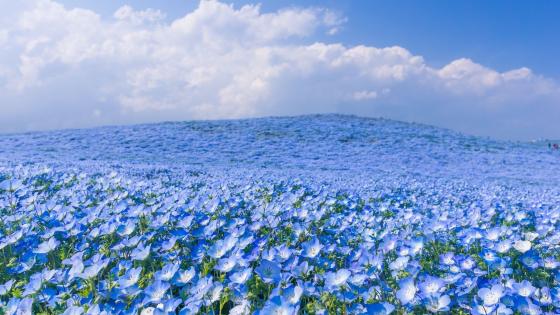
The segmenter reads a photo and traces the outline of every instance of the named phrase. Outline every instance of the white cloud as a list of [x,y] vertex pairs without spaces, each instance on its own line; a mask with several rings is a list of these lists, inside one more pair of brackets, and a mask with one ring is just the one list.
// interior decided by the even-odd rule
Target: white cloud
[[347,46],[314,41],[314,34],[333,34],[341,30],[346,18],[326,9],[287,8],[274,13],[263,13],[258,5],[235,6],[213,1],[201,1],[197,9],[177,20],[166,22],[164,13],[157,10],[138,11],[129,6],[120,7],[111,18],[103,18],[94,12],[83,9],[69,9],[51,0],[23,0],[0,14],[0,56],[0,131],[88,126],[97,124],[207,118],[230,118],[323,112],[342,112],[418,121],[453,128],[472,133],[504,137],[560,137],[560,125],[551,117],[560,117],[560,90],[557,82],[538,75],[525,67],[501,73],[465,58],[453,61],[441,68],[431,67],[425,60],[402,47]]
[[358,91],[353,93],[352,98],[357,101],[368,100],[374,99],[377,98],[378,95],[376,91],[361,90],[363,91]]

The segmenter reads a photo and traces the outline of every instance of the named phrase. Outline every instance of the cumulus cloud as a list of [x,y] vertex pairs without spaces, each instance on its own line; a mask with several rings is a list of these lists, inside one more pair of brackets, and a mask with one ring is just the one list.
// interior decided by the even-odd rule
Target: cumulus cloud
[[430,66],[425,60],[402,47],[345,46],[339,43],[315,42],[316,34],[334,34],[343,28],[345,17],[326,9],[292,7],[269,13],[262,12],[258,5],[235,6],[215,1],[201,1],[197,9],[176,20],[167,21],[163,12],[154,9],[136,10],[129,6],[120,7],[112,17],[102,17],[91,10],[67,8],[51,0],[24,0],[10,5],[0,15],[0,131],[14,131],[170,120],[228,118],[339,112],[417,121],[460,130],[469,133],[509,138],[560,137],[560,126],[554,117],[560,117],[560,89],[558,83],[524,68],[500,72],[465,58],[453,61],[440,68]]

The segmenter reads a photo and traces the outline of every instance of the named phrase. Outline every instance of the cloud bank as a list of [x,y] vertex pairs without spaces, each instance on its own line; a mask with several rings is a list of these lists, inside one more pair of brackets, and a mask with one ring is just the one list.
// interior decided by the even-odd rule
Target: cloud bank
[[235,118],[316,113],[347,113],[421,122],[450,128],[473,134],[503,138],[526,139],[543,137],[560,138],[560,88],[558,83],[524,68],[500,72],[466,58],[455,60],[440,68],[430,66],[423,58],[399,46],[380,48],[362,45],[350,47],[340,44],[313,41],[317,34],[333,34],[343,30],[345,18],[327,9],[317,8],[288,8],[272,13],[262,13],[258,5],[234,6],[216,1],[201,1],[197,9],[176,20],[166,21],[164,12],[152,9],[140,11],[128,6],[120,7],[110,19],[85,9],[71,9],[51,0],[24,0],[9,4],[0,13],[0,131],[18,131],[171,120]]

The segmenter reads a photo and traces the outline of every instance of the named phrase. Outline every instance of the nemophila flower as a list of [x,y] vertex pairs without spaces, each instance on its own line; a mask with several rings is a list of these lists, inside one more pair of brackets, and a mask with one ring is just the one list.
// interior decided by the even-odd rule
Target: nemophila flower
[[24,231],[20,229],[5,237],[0,243],[0,249],[1,249],[9,245],[12,245],[16,243],[22,238]]
[[295,306],[298,302],[299,304],[300,299],[303,294],[303,289],[300,285],[296,284],[289,287],[284,290],[282,295],[287,302]]
[[313,271],[313,266],[310,266],[308,262],[306,261],[301,262],[298,266],[294,268],[293,272],[297,275],[300,276],[304,276],[308,274],[312,269]]
[[145,305],[149,303],[160,303],[169,289],[170,287],[169,283],[157,280],[143,290],[145,297],[141,304]]
[[496,244],[495,243],[494,249],[499,253],[505,253],[509,251],[511,247],[512,246],[510,241],[508,240],[505,240],[501,241]]
[[175,263],[168,263],[160,270],[155,273],[154,274],[154,279],[162,281],[170,281],[174,276],[179,269],[179,264]]
[[543,287],[541,288],[536,290],[535,295],[534,293],[535,299],[540,305],[544,305],[544,306],[552,304],[553,300],[553,298],[550,289],[547,287]]
[[29,281],[24,287],[24,291],[22,295],[24,296],[28,296],[33,294],[40,290],[44,282],[43,277],[41,273],[36,273],[30,277]]
[[285,244],[281,244],[281,245],[275,248],[275,254],[276,258],[280,261],[285,261],[291,257],[293,251]]
[[135,222],[131,220],[129,221],[127,221],[125,225],[122,225],[118,227],[117,232],[120,236],[126,236],[131,235],[134,231],[136,227],[136,222]]
[[269,299],[265,304],[263,308],[256,314],[263,315],[267,314],[276,315],[291,315],[297,313],[297,308],[293,306],[280,296],[274,296]]
[[46,241],[43,242],[32,252],[40,254],[45,254],[50,252],[55,249],[60,243],[61,242],[57,241],[53,236]]
[[156,308],[154,310],[154,314],[161,315],[175,314],[175,312],[178,307],[182,302],[182,300],[178,298],[173,298],[168,300],[163,303],[158,304]]
[[461,258],[459,265],[462,270],[472,270],[476,265],[476,264],[475,260],[471,257],[466,257],[462,259]]
[[426,276],[423,281],[422,281],[418,283],[418,287],[424,297],[428,297],[437,296],[441,293],[442,289],[444,289],[445,285],[444,281],[441,278],[437,277],[430,276]]
[[229,314],[232,315],[241,315],[250,314],[250,302],[247,300],[242,300],[242,301],[231,309],[229,310]]
[[471,313],[475,315],[487,315],[492,314],[492,315],[496,314],[499,315],[509,315],[513,314],[513,311],[505,305],[500,303],[491,306],[483,305],[474,305],[471,310]]
[[535,232],[528,231],[523,233],[523,237],[527,240],[531,242],[535,240],[539,235],[539,234]]
[[202,300],[194,300],[188,299],[190,300],[185,301],[185,307],[184,307],[179,311],[179,315],[185,315],[198,314],[200,309],[202,305]]
[[232,283],[239,284],[243,284],[248,281],[251,276],[252,272],[252,268],[246,268],[239,271],[232,273],[229,277],[229,278]]
[[345,286],[346,284],[347,279],[350,277],[351,273],[349,270],[345,269],[341,269],[335,272],[329,272],[325,274],[325,287],[329,289],[329,290],[336,289],[337,289],[342,286]]
[[69,271],[68,270],[68,275],[69,279],[72,279],[79,276],[84,270],[84,265],[82,261],[80,260],[76,260],[72,262],[72,265]]
[[542,260],[542,264],[544,268],[549,269],[555,269],[559,267],[560,265],[560,263],[553,257],[547,257]]
[[172,237],[168,240],[164,241],[161,245],[161,250],[165,251],[169,251],[175,246],[177,239],[176,237]]
[[491,264],[497,263],[501,260],[497,253],[491,250],[487,249],[486,249],[481,253],[481,257],[486,263]]
[[7,179],[1,182],[0,183],[0,188],[1,190],[5,190],[10,192],[14,192],[23,187],[24,187],[23,183],[19,180],[15,179]]
[[416,286],[412,277],[408,277],[399,281],[399,289],[396,293],[396,296],[403,305],[406,305],[412,302],[414,299],[418,290]]
[[482,288],[478,290],[477,295],[482,301],[485,306],[492,306],[498,303],[500,300],[504,295],[504,287],[500,284],[496,284],[489,288]]
[[80,315],[84,313],[84,308],[79,306],[70,306],[61,314],[64,315]]
[[151,248],[151,245],[146,246],[143,244],[139,244],[131,253],[131,259],[136,260],[142,261],[146,259],[149,256]]
[[439,260],[440,258],[440,263],[447,266],[455,264],[455,254],[452,252],[447,252],[445,253],[440,255]]
[[515,283],[513,284],[513,288],[517,294],[523,297],[529,297],[535,292],[536,288],[529,281],[525,280],[521,281],[523,282]]
[[177,226],[181,228],[186,229],[190,228],[192,223],[194,219],[194,216],[188,215],[190,216],[187,216],[177,222]]
[[317,238],[315,238],[307,242],[302,245],[303,249],[303,256],[306,257],[310,258],[314,258],[319,254],[321,250],[324,246],[321,244]]
[[524,253],[530,250],[532,246],[531,242],[526,240],[517,240],[513,245],[514,248],[518,251],[522,253]]
[[484,234],[486,235],[484,235],[486,239],[491,241],[495,241],[500,237],[502,233],[502,229],[499,227],[495,227],[493,228],[487,229]]
[[140,315],[155,315],[156,313],[156,308],[154,307],[146,307],[141,310]]
[[87,312],[84,313],[87,315],[109,315],[106,311],[102,311],[99,305],[98,304],[89,305]]
[[390,237],[390,238],[385,239],[381,245],[381,250],[384,252],[382,253],[386,253],[395,249],[397,242],[398,241],[394,238]]
[[275,263],[268,260],[262,260],[259,266],[255,270],[255,271],[265,283],[276,283],[280,281],[281,277],[281,269],[279,265]]
[[136,267],[138,268],[133,268],[129,270],[121,277],[118,280],[119,287],[122,289],[128,288],[136,284],[140,278],[141,270],[142,272],[142,267]]
[[108,258],[106,259],[102,259],[92,262],[92,264],[86,267],[80,275],[79,273],[79,277],[85,279],[90,279],[96,277],[100,271],[106,267],[109,263],[110,259]]
[[189,269],[185,270],[180,270],[176,273],[174,278],[173,281],[172,281],[174,285],[178,285],[180,286],[184,285],[188,283],[195,277],[196,273],[194,267],[190,267]]
[[411,255],[416,255],[421,252],[424,247],[424,241],[421,239],[413,239],[415,240],[411,240],[409,244],[410,248],[410,251]]
[[528,299],[523,299],[525,300],[520,300],[518,304],[516,305],[517,309],[521,314],[530,315],[539,315],[543,313],[540,307],[540,306],[537,305],[533,303]]
[[539,258],[537,253],[533,251],[530,251],[526,252],[519,258],[522,264],[530,270],[535,269],[539,267]]
[[220,299],[221,294],[223,290],[223,285],[219,282],[214,282],[211,287],[211,288],[208,293],[205,301],[205,305],[209,306]]
[[352,285],[359,286],[363,286],[368,279],[369,277],[365,274],[355,274],[350,277],[349,281]]
[[392,304],[385,302],[381,303],[365,304],[365,310],[367,314],[378,315],[387,315],[391,314],[394,310],[395,308]]
[[408,256],[402,256],[404,257],[399,257],[389,264],[390,269],[393,271],[399,271],[405,269],[410,259]]
[[12,287],[15,282],[15,280],[13,279],[7,281],[1,285],[0,286],[0,296],[3,296],[9,293]]
[[218,259],[222,257],[235,245],[236,239],[232,238],[227,238],[223,240],[218,240],[208,251],[208,255],[209,255],[213,258]]
[[227,273],[233,269],[236,265],[236,258],[234,257],[226,257],[228,258],[223,258],[219,259],[218,263],[216,264],[215,269],[222,272]]
[[138,245],[141,239],[140,236],[136,235],[136,236],[128,238],[125,238],[122,242],[124,246],[128,248],[135,247]]
[[32,313],[33,308],[32,308],[34,300],[31,298],[25,298],[21,299],[15,298],[11,298],[13,299],[10,299],[6,307],[6,314],[9,315],[31,315]]
[[206,276],[208,277],[200,278],[197,282],[189,291],[191,294],[191,298],[194,300],[202,300],[205,295],[209,292],[213,285],[213,281],[211,276]]
[[436,313],[439,312],[444,312],[449,311],[449,307],[451,300],[449,296],[447,295],[434,295],[427,298],[426,303],[426,307],[428,311]]

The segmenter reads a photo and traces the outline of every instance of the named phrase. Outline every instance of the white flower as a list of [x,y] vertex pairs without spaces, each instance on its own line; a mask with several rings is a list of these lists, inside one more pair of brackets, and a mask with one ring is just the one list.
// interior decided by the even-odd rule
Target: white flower
[[403,270],[407,265],[409,261],[409,257],[408,256],[404,256],[402,257],[398,257],[395,261],[391,262],[389,266],[391,270],[396,271]]
[[58,241],[53,237],[50,238],[50,239],[42,243],[38,246],[38,248],[33,251],[34,253],[43,254],[49,253],[51,251],[55,249],[59,245],[59,241]]
[[531,242],[526,240],[519,240],[514,243],[513,247],[517,250],[522,253],[524,253],[530,250],[531,248]]
[[325,287],[330,288],[337,288],[341,286],[345,285],[347,280],[351,274],[350,270],[345,269],[341,269],[336,272],[330,272],[326,274],[325,279]]
[[397,291],[396,295],[402,304],[407,304],[411,302],[414,298],[416,294],[417,290],[417,289],[414,283],[414,279],[410,277],[409,277],[400,281],[399,285],[400,289]]
[[483,300],[483,304],[486,306],[490,306],[494,305],[499,302],[504,293],[503,290],[504,289],[502,285],[498,284],[494,285],[489,289],[490,288],[481,288],[477,293],[479,297]]

